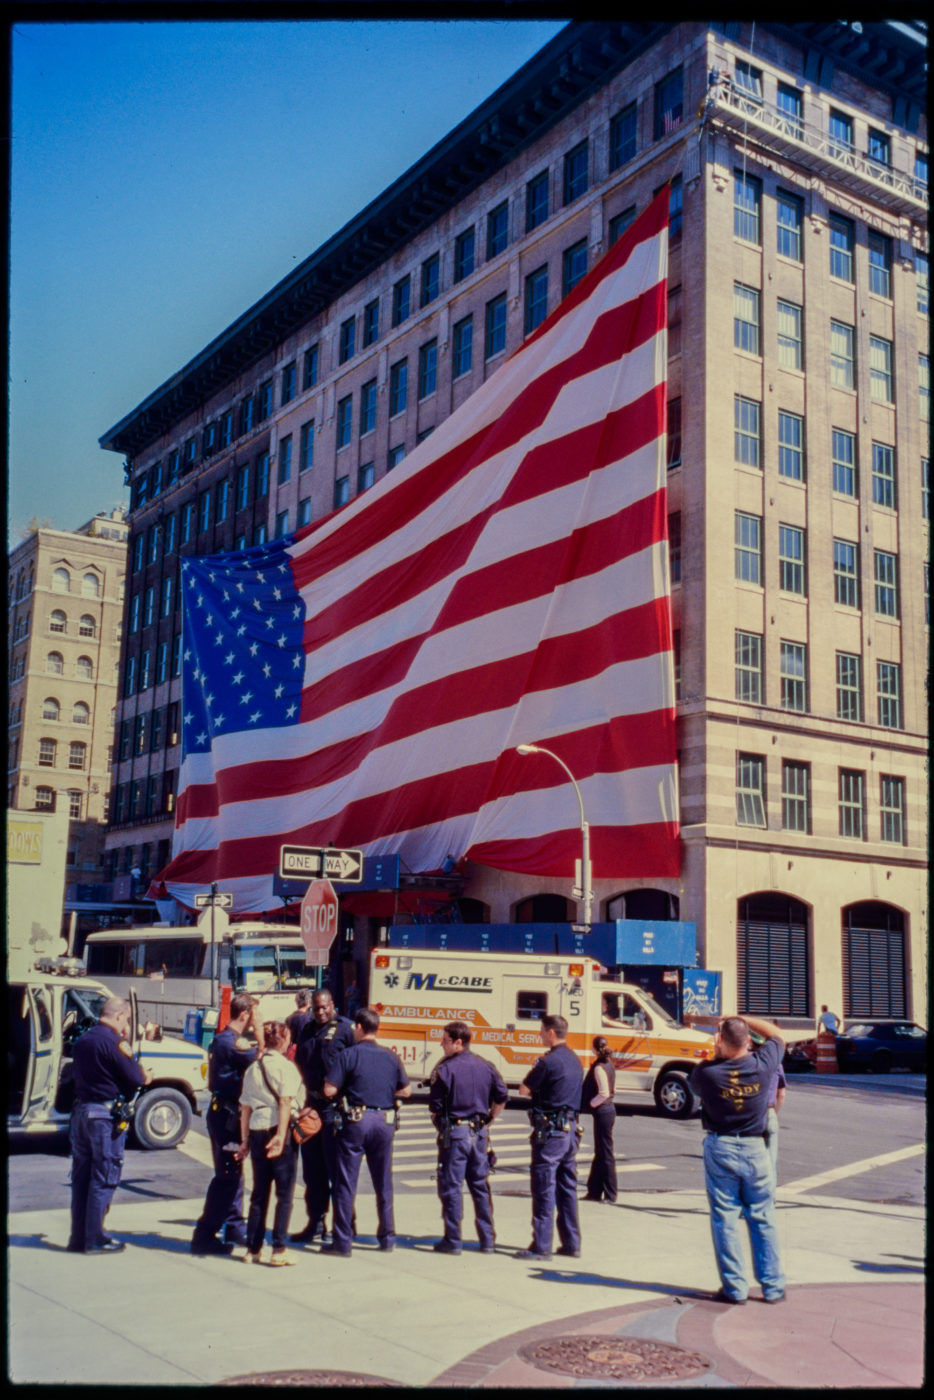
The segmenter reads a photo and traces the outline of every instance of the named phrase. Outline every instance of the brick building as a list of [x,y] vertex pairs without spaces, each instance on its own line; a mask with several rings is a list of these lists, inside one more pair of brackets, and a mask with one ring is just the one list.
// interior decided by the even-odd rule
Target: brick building
[[[388,472],[524,340],[668,179],[672,181],[669,301],[669,525],[678,678],[683,869],[680,881],[597,883],[597,916],[695,920],[703,962],[723,971],[725,1005],[806,1020],[823,1000],[851,1015],[922,1013],[926,972],[926,709],[929,378],[924,33],[898,23],[573,23],[362,212],[100,440],[126,457],[132,538],[109,855],[114,869],[157,869],[167,857],[179,760],[179,555],[242,548],[321,517]],[[465,892],[493,921],[573,915],[566,887],[471,867]]]

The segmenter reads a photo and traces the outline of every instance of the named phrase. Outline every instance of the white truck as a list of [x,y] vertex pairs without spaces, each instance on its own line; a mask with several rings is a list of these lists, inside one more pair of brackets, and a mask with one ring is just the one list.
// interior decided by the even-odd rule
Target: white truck
[[[28,973],[8,979],[8,1130],[9,1134],[60,1135],[67,1131],[74,1099],[72,1057],[75,1040],[98,1021],[105,1000],[113,993],[102,983],[86,976],[80,960],[68,958],[42,958]],[[201,1047],[175,1037],[157,1034],[155,1039],[139,1038],[135,1005],[131,1043],[139,1049],[139,1059],[153,1077],[137,1099],[131,1133],[138,1146],[147,1149],[172,1148],[184,1139],[195,1113],[201,1112],[207,1099],[207,1054]]]
[[592,1038],[603,1034],[610,1047],[615,1068],[617,1100],[633,1092],[653,1094],[658,1112],[673,1118],[689,1117],[696,1105],[687,1080],[694,1065],[713,1056],[713,1036],[682,1026],[639,987],[604,979],[604,967],[593,958],[519,953],[401,950],[381,947],[373,950],[370,971],[370,1004],[381,1014],[380,1040],[399,1055],[413,1084],[425,1083],[442,1055],[441,1038],[445,1025],[459,1019],[472,1026],[472,1048],[495,1064],[508,1087],[517,1087],[543,1052],[538,1023],[545,1014],[561,1014],[569,1023],[568,1043],[585,1069],[593,1062]]

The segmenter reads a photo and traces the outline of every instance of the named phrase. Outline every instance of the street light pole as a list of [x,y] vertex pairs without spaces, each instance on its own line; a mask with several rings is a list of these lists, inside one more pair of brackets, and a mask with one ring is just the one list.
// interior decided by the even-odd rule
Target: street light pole
[[567,764],[556,754],[550,750],[537,745],[521,744],[515,749],[520,755],[543,754],[552,758],[564,770],[574,789],[579,806],[582,846],[581,873],[581,891],[582,923],[590,927],[592,923],[592,904],[593,906],[589,824],[586,820],[582,795],[579,786]]

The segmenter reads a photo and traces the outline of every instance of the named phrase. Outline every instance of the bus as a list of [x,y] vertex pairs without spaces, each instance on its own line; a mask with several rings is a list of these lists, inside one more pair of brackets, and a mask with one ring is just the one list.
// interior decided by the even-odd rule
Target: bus
[[295,1010],[295,994],[300,988],[317,989],[323,985],[324,968],[306,966],[306,951],[297,925],[249,920],[231,923],[223,910],[207,908],[194,926],[172,926],[160,924],[93,932],[87,936],[83,955],[88,975],[101,978],[116,995],[128,997],[131,988],[135,991],[141,1019],[153,1021],[169,1032],[186,1033],[189,1012],[218,1008],[221,985],[231,985],[232,991],[257,995],[264,1020],[283,1020]]

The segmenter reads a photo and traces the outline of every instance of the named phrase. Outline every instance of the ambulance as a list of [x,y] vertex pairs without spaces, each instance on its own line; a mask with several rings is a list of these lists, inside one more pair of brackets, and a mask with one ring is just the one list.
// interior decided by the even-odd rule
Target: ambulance
[[682,1026],[640,987],[606,979],[603,965],[591,957],[509,953],[377,948],[371,954],[370,1003],[380,1014],[380,1040],[399,1056],[413,1085],[425,1084],[442,1055],[441,1038],[447,1023],[462,1020],[472,1027],[471,1047],[494,1064],[509,1088],[517,1088],[543,1051],[539,1023],[546,1014],[561,1014],[569,1023],[568,1043],[586,1070],[593,1061],[592,1042],[597,1034],[606,1037],[616,1071],[616,1100],[633,1093],[652,1094],[658,1113],[671,1118],[689,1118],[696,1106],[687,1079],[696,1064],[713,1056],[713,1036]]

